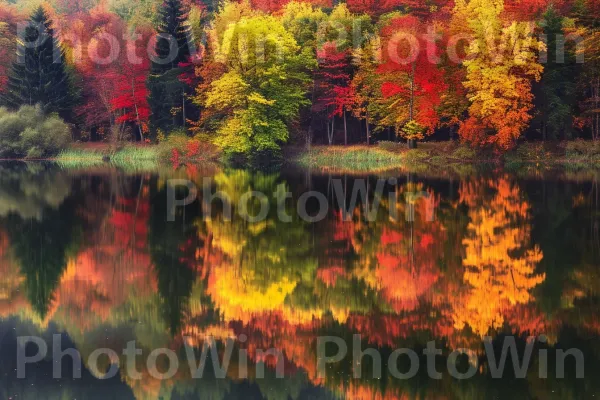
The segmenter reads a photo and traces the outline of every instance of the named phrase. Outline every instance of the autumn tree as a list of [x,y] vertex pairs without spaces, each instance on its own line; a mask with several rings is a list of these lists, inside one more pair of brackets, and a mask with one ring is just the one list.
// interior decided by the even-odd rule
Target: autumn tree
[[6,86],[8,82],[8,74],[11,68],[13,61],[13,57],[16,52],[17,40],[16,41],[17,31],[17,23],[19,20],[19,14],[11,7],[0,3],[0,94],[6,90]]
[[355,69],[352,63],[352,52],[363,45],[368,35],[373,31],[369,16],[363,15],[356,15],[350,12],[345,3],[340,3],[334,8],[326,21],[322,23],[319,30],[318,57],[318,69],[316,73],[316,83],[319,93],[315,100],[315,110],[326,115],[326,124],[327,138],[329,145],[333,144],[336,125],[336,117],[342,117],[344,132],[344,144],[348,144],[348,126],[347,115],[351,110],[354,102],[351,83]]
[[381,75],[376,73],[381,61],[381,43],[379,36],[373,38],[364,46],[358,49],[353,52],[353,63],[356,67],[356,71],[352,80],[349,94],[352,95],[351,103],[351,107],[353,115],[360,120],[364,120],[366,128],[366,141],[369,146],[371,137],[371,125],[374,123],[378,124],[378,119],[384,115],[385,111],[381,105]]
[[281,144],[287,142],[289,135],[287,124],[297,118],[301,106],[310,104],[305,95],[309,82],[309,77],[305,72],[315,60],[309,52],[302,52],[296,41],[276,18],[269,16],[248,17],[243,17],[236,23],[230,24],[223,36],[224,40],[216,55],[216,59],[226,67],[227,72],[212,84],[205,103],[206,107],[221,110],[231,110],[230,114],[222,123],[216,133],[215,143],[229,154],[247,154],[251,152],[278,151]]
[[600,6],[596,1],[590,0],[576,4],[576,8],[573,13],[580,27],[577,31],[573,32],[583,38],[583,45],[577,51],[577,55],[584,57],[584,63],[578,81],[578,86],[581,114],[578,120],[578,125],[589,129],[594,140],[600,140],[600,75],[599,71],[600,59],[600,23],[598,23],[597,17]]
[[[146,85],[149,69],[150,62],[144,52],[144,46],[139,46],[127,49],[130,51],[134,50],[137,58],[132,60],[122,57],[112,70],[108,75],[117,83],[115,86],[115,96],[111,101],[112,110],[118,115],[116,122],[122,124],[134,124],[137,128],[140,140],[144,141],[145,134],[149,133],[149,128],[148,124],[150,115],[150,109],[148,101],[148,90]],[[142,35],[142,37],[148,38],[150,35]],[[140,58],[136,55],[141,54]]]
[[324,107],[329,119],[327,126],[327,136],[329,145],[332,145],[334,140],[336,117],[343,116],[344,128],[344,144],[347,144],[347,117],[346,112],[350,107],[352,98],[350,85],[352,74],[352,67],[350,61],[350,50],[346,49],[340,50],[335,42],[327,42],[318,53],[319,67],[318,73],[321,81],[322,95],[319,100]]
[[[291,1],[282,9],[281,21],[286,30],[293,35],[301,49],[309,53],[317,59],[319,46],[319,30],[328,18],[324,11],[306,2]],[[307,72],[312,78],[312,84],[310,90],[309,97],[311,101],[311,106],[302,108],[300,116],[300,125],[307,128],[306,137],[306,141],[309,146],[312,142],[314,133],[317,110],[317,99],[320,94],[319,79],[319,73],[318,68],[311,67]]]
[[92,140],[110,135],[115,135],[114,139],[120,139],[133,132],[133,137],[143,140],[148,130],[149,108],[147,100],[148,94],[146,82],[150,67],[150,62],[146,48],[151,35],[151,28],[139,26],[132,32],[127,24],[115,14],[98,7],[87,13],[69,17],[70,25],[63,30],[62,36],[65,44],[67,58],[75,67],[78,77],[82,81],[81,102],[74,110],[80,127],[91,133]]
[[533,106],[532,81],[540,80],[543,67],[537,60],[537,53],[544,49],[544,45],[533,37],[533,26],[528,23],[514,21],[505,26],[502,16],[504,5],[503,0],[461,0],[456,2],[454,13],[464,16],[474,40],[469,48],[468,57],[463,63],[467,71],[465,85],[471,104],[469,108],[469,118],[461,125],[459,133],[463,140],[479,145],[491,144],[502,149],[508,149],[514,146],[516,141],[527,127],[532,117],[530,112]]
[[431,134],[438,125],[440,119],[438,108],[441,102],[441,94],[446,88],[443,71],[438,68],[439,58],[438,45],[433,38],[432,33],[427,34],[424,24],[418,18],[411,16],[398,16],[392,15],[382,29],[383,62],[376,72],[383,75],[383,82],[381,88],[383,98],[388,101],[389,113],[386,119],[389,125],[394,127],[399,135],[409,140],[409,144],[414,144],[415,140],[424,138],[425,134]]
[[88,13],[69,18],[69,24],[62,31],[62,37],[68,62],[74,65],[76,73],[81,82],[81,101],[74,109],[75,118],[81,129],[91,133],[92,139],[99,137],[102,132],[108,130],[116,124],[116,116],[113,112],[112,101],[116,95],[114,83],[105,78],[115,64],[96,63],[96,55],[110,54],[107,40],[93,40],[93,36],[111,34],[118,38],[124,31],[123,24],[117,15],[100,9],[95,9]]

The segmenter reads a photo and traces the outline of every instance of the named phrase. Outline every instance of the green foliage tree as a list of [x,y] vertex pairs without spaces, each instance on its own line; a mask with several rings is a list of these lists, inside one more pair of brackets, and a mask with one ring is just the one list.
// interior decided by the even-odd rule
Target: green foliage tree
[[311,104],[305,95],[311,79],[306,72],[315,66],[315,57],[309,49],[302,50],[294,38],[277,19],[271,16],[257,16],[255,17],[242,17],[239,22],[230,24],[223,36],[223,42],[216,55],[218,61],[226,66],[227,72],[219,79],[212,83],[205,105],[212,108],[231,111],[218,129],[215,143],[230,154],[247,154],[251,152],[279,151],[281,145],[289,139],[288,124],[297,118],[301,107]]
[[50,18],[43,8],[39,7],[32,15],[29,23],[20,39],[17,51],[17,59],[13,66],[9,79],[7,92],[3,96],[4,102],[12,108],[17,108],[23,105],[34,105],[39,104],[42,110],[47,113],[56,112],[66,116],[72,106],[74,93],[72,89],[69,75],[66,68],[64,53],[59,42],[55,37]]

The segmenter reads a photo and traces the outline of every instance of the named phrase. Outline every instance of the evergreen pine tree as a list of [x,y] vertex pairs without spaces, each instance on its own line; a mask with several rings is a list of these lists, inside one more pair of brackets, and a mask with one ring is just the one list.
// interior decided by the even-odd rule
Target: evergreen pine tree
[[218,13],[223,4],[223,0],[201,0],[201,3],[204,5],[206,14],[208,14],[211,19],[214,14]]
[[172,127],[178,127],[185,126],[185,119],[190,118],[190,114],[192,105],[188,97],[192,92],[191,88],[178,78],[185,72],[187,68],[194,68],[190,63],[192,39],[191,28],[187,22],[187,10],[180,0],[165,0],[160,15],[161,21],[157,29],[158,36],[156,46],[156,58],[152,60],[151,72],[148,82],[149,94],[149,103],[151,110],[151,124],[154,129],[160,129],[166,132]]
[[13,64],[3,101],[8,106],[16,109],[23,105],[40,105],[44,112],[49,113],[56,112],[65,117],[72,105],[72,94],[69,75],[65,67],[65,55],[58,41],[54,36],[54,32],[52,28],[52,23],[44,9],[40,6],[32,15],[29,23],[20,39],[17,51],[17,59]]
[[558,43],[559,38],[564,34],[563,27],[564,19],[551,5],[544,14],[542,24],[547,40],[547,61],[544,72],[540,81],[534,88],[536,107],[539,112],[536,118],[543,139],[559,139],[561,134],[567,139],[572,139],[572,125],[573,105],[576,100],[576,78],[578,71],[575,58],[575,51],[567,46],[564,50],[564,60],[557,59]]

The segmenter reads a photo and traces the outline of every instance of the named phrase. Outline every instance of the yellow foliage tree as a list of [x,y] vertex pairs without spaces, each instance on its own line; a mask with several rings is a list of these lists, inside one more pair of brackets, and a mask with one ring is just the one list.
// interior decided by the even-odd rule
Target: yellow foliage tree
[[471,104],[469,108],[469,119],[462,124],[459,133],[462,139],[478,145],[492,144],[501,149],[508,149],[512,147],[530,122],[533,97],[531,90],[531,80],[539,81],[544,68],[537,60],[537,53],[545,49],[545,45],[533,37],[534,25],[524,22],[513,22],[507,25],[503,23],[504,0],[457,0],[454,11],[455,20],[468,24],[464,28],[473,39],[467,53],[468,57],[463,63],[466,68],[466,79],[463,83],[468,92],[468,98]]

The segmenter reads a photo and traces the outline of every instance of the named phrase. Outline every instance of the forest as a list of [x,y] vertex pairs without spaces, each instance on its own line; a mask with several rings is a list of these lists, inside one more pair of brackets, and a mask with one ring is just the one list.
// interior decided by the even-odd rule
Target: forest
[[[0,0],[0,156],[11,158],[38,158],[54,156],[75,142],[133,142],[150,145],[183,140],[187,154],[214,151],[234,156],[280,153],[283,146],[371,145],[382,142],[406,142],[413,148],[417,142],[458,140],[476,151],[489,148],[498,154],[512,149],[523,141],[565,141],[575,139],[600,140],[600,3],[596,0],[315,0],[297,1],[275,0]],[[170,157],[178,162],[180,155],[175,148]]]

